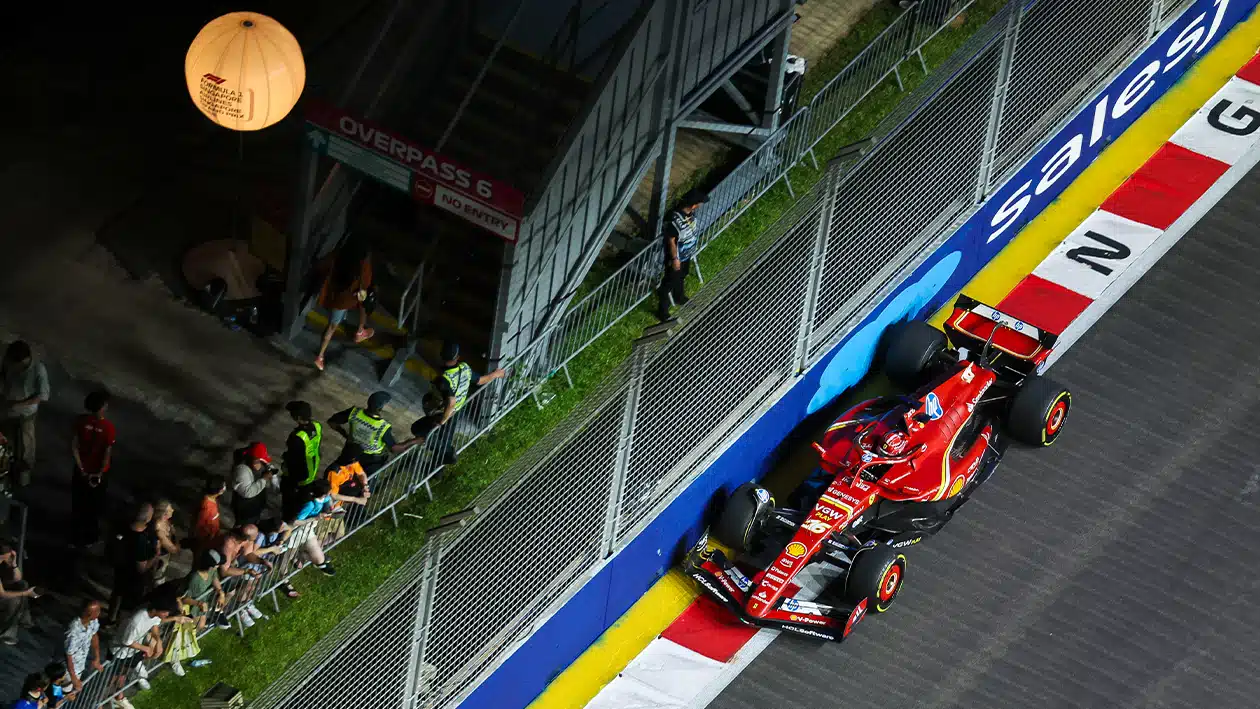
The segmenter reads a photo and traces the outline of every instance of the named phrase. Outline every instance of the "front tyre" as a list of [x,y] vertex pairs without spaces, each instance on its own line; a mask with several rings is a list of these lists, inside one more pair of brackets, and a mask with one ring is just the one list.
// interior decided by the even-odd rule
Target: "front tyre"
[[720,542],[738,553],[749,550],[773,508],[773,499],[764,488],[750,482],[740,486],[728,498],[716,522],[712,527],[713,536]]
[[1012,437],[1023,444],[1042,447],[1052,445],[1064,427],[1071,407],[1071,392],[1053,380],[1041,377],[1031,377],[1023,383],[1013,399],[1007,417],[1007,428]]
[[869,612],[881,613],[887,611],[903,585],[907,564],[905,555],[884,544],[879,544],[864,549],[858,552],[845,580],[845,600],[856,605],[866,599]]

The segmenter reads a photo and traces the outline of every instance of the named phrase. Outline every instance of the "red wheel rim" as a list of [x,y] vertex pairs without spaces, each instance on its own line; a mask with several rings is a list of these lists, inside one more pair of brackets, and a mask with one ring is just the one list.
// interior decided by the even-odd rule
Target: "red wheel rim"
[[886,572],[880,584],[879,597],[882,602],[886,602],[894,596],[900,583],[901,577],[900,565],[893,563]]
[[1061,400],[1055,404],[1047,418],[1046,425],[1046,431],[1048,435],[1054,435],[1061,428],[1066,416],[1068,405],[1065,401]]

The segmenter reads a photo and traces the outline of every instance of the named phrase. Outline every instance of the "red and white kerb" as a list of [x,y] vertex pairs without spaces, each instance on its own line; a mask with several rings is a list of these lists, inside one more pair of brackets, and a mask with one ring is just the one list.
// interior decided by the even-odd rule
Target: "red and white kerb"
[[1241,158],[1260,142],[1260,55],[1249,62],[1161,148],[1003,299],[996,309],[1048,331],[1062,334],[1120,275]]

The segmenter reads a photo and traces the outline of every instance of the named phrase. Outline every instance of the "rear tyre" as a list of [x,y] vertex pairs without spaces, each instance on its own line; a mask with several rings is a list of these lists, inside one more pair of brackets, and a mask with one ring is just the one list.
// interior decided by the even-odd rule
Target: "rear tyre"
[[750,549],[765,520],[773,508],[773,499],[767,491],[753,483],[745,483],[736,489],[726,501],[721,513],[712,528],[713,537],[737,553],[743,552]]
[[930,369],[947,345],[946,335],[940,330],[923,321],[910,321],[896,327],[891,333],[883,364],[884,372],[895,385],[908,389],[917,388],[925,380]]
[[845,581],[845,600],[855,605],[866,599],[869,612],[881,613],[887,611],[903,585],[907,564],[905,555],[886,545],[881,544],[858,551]]
[[1023,444],[1043,447],[1052,445],[1062,430],[1071,407],[1071,392],[1049,378],[1033,377],[1026,380],[1013,398],[1007,417],[1007,428],[1013,438]]

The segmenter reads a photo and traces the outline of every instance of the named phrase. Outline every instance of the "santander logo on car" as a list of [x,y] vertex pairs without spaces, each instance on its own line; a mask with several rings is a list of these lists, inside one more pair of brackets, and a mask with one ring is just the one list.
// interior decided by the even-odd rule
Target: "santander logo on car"
[[991,243],[1016,225],[1038,198],[1047,202],[1057,195],[1046,193],[1062,181],[1080,161],[1086,149],[1098,147],[1113,123],[1130,114],[1155,87],[1160,77],[1187,61],[1191,55],[1204,52],[1216,37],[1230,4],[1230,0],[1215,0],[1213,17],[1209,20],[1207,11],[1192,17],[1183,16],[1182,21],[1188,21],[1185,27],[1175,34],[1167,32],[1156,41],[1166,43],[1162,59],[1154,59],[1143,65],[1135,64],[1125,71],[1133,74],[1118,94],[1114,89],[1096,99],[1088,131],[1080,130],[1061,139],[1059,147],[1040,167],[1041,178],[1028,179],[1014,187],[1014,191],[1003,198],[1002,194],[1010,189],[1014,182],[1007,182],[991,201],[1003,200],[989,220],[990,231],[985,243]]

